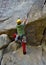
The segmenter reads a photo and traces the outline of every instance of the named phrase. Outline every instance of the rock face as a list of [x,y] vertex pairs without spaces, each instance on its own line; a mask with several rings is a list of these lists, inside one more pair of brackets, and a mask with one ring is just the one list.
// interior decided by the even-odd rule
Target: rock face
[[26,25],[25,30],[27,39],[27,43],[33,45],[37,45],[41,44],[42,37],[43,39],[45,37],[46,39],[46,33],[43,38],[43,36],[44,28],[46,31],[45,27],[46,29],[46,17],[41,19],[28,23],[30,24],[28,24]]
[[[24,17],[27,18],[27,13],[29,13],[31,15],[31,20],[33,20],[33,18],[35,19],[36,18],[37,19],[37,16],[38,18],[41,17],[40,11],[41,12],[41,9],[43,6],[44,5],[44,0],[13,0],[13,1],[12,0],[9,0],[7,1],[7,0],[0,0],[0,2],[1,4],[0,4],[0,21],[1,23],[0,23],[0,29],[2,31],[2,30],[7,30],[7,29],[15,28],[16,27],[16,21],[19,16],[23,20]],[[29,11],[31,12],[29,13]],[[37,8],[37,11],[36,11]],[[29,15],[28,18],[29,18]],[[35,16],[35,17],[32,17]],[[3,5],[2,5],[3,4]],[[28,5],[27,4],[28,4]],[[31,11],[30,10],[31,10]],[[35,13],[36,13],[36,14]]]
[[3,50],[0,50],[0,65],[1,65],[1,62],[3,54]]
[[17,33],[17,32],[16,28],[12,29],[14,28],[8,30],[2,31],[1,30],[0,35],[3,34],[7,34],[8,36],[11,40],[12,42],[13,40],[13,34],[16,33]]
[[9,52],[18,50],[18,49],[22,46],[14,41],[10,43],[6,50]]
[[[28,14],[28,21],[31,21],[29,22],[34,21],[42,17],[46,16],[46,3],[44,6],[43,2],[44,4],[44,0],[43,1],[42,0],[36,1],[32,6]],[[40,3],[41,3],[41,4],[40,5]]]
[[45,40],[42,45],[42,51],[43,59],[42,60],[45,65],[46,65],[46,45]]
[[[30,8],[33,2],[34,3],[36,0],[31,1],[33,0],[29,1],[31,0],[27,1],[29,0],[12,0],[14,1],[10,0],[6,1],[8,0],[0,0],[0,9],[1,7],[0,12],[0,20],[2,20],[8,18],[14,14],[15,12],[16,16],[15,18],[19,15],[21,17],[25,16],[23,15],[27,13]],[[26,12],[25,10],[26,8]],[[27,6],[27,4],[28,4],[28,5]],[[29,7],[28,8],[28,6],[29,6]],[[18,14],[17,15],[17,13],[18,13]]]
[[[30,8],[31,8],[33,3],[37,4],[39,7],[40,9],[43,5],[45,0],[38,0],[40,1],[36,0],[31,1],[33,0],[12,0],[14,1],[10,0],[6,1],[8,0],[0,0],[0,20],[6,19],[13,15],[15,12],[17,17],[19,15],[21,17],[25,16],[25,13],[26,15],[28,11],[29,13]],[[27,4],[28,4],[28,5],[27,6]],[[40,6],[41,6],[41,7],[40,8]],[[26,10],[26,11],[25,12],[25,10]],[[17,15],[17,13],[18,13],[18,14]]]
[[[43,60],[44,55],[43,57],[42,54],[42,47],[41,46],[39,47],[27,47],[27,53],[28,54],[24,55],[23,56],[22,49],[21,47],[19,50],[12,52],[6,53],[3,57],[1,64],[2,65],[46,65],[46,62],[43,61],[46,61],[45,57]],[[44,62],[44,63],[43,64],[43,62]]]
[[5,47],[5,44],[7,46],[8,45],[10,41],[7,35],[8,34],[3,34],[1,35],[0,36],[0,49],[4,47]]

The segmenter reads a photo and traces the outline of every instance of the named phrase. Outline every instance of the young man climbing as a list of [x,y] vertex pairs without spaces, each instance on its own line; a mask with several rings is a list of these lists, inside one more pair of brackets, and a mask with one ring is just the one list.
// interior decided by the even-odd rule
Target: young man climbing
[[[26,54],[26,40],[25,31],[24,30],[27,19],[26,18],[23,22],[19,17],[17,21],[16,20],[17,24],[16,28],[17,30],[17,34],[15,40],[15,41],[19,41],[21,43],[23,51],[23,54]],[[22,25],[22,23],[23,23],[23,24]]]

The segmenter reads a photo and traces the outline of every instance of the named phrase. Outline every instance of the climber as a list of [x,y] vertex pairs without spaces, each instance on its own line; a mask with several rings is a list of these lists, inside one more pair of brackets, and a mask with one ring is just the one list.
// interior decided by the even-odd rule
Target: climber
[[27,20],[26,18],[23,22],[19,17],[17,21],[16,20],[17,24],[17,27],[16,25],[17,30],[17,40],[15,37],[15,41],[19,40],[18,39],[22,41],[21,42],[23,50],[23,54],[26,54],[26,38],[24,28]]

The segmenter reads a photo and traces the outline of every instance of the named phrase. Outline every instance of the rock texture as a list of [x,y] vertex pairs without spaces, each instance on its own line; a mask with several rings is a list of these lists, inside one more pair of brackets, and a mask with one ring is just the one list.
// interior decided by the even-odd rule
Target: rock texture
[[12,41],[6,49],[6,51],[8,51],[9,52],[18,50],[21,46],[21,44],[19,44],[14,41],[13,42]]
[[[43,32],[45,33],[44,30],[45,29],[45,31],[46,31],[45,27],[46,28],[46,17],[29,23],[30,23],[26,25],[26,27],[25,27],[26,37],[27,37],[27,43],[32,45],[38,45],[41,44],[41,40],[43,40],[42,38],[45,38],[46,39],[46,34],[45,35],[43,35]],[[43,37],[44,36],[44,37]],[[46,42],[46,41],[45,41]]]
[[[36,5],[40,8],[39,9],[43,6],[45,0],[38,0],[40,1],[36,0],[31,1],[33,0],[12,0],[14,1],[10,0],[6,1],[8,0],[0,0],[0,22],[2,20],[3,22],[3,20],[8,18],[11,17],[15,12],[16,16],[15,18],[19,15],[21,18],[27,14],[32,6],[32,4],[35,4],[33,3],[38,4]],[[28,4],[28,5],[27,6],[27,4]],[[25,10],[26,10],[26,11],[25,12]]]
[[8,34],[4,34],[0,35],[0,49],[7,46],[10,42],[10,40],[7,35]]
[[[37,1],[36,1],[32,6],[29,12],[28,13],[28,21],[34,21],[42,17],[46,16],[46,3],[45,5],[43,4],[44,0],[43,1],[41,0]],[[42,4],[40,4],[41,1]]]
[[[6,53],[3,57],[1,64],[2,65],[46,65],[46,61],[45,63],[46,59],[44,55],[42,55],[42,47],[41,46],[39,47],[29,47],[31,46],[27,47],[27,53],[28,54],[24,55],[23,56],[22,49],[21,47],[19,50],[12,52]],[[44,60],[43,58],[44,56]],[[44,52],[44,54],[45,54],[45,53]]]
[[3,50],[0,50],[0,65],[1,65],[2,56]]
[[[23,18],[28,18],[26,17],[30,18],[29,17],[27,14],[29,13],[31,16],[31,20],[34,20],[32,18],[36,19],[35,18],[37,19],[38,16],[38,18],[41,17],[40,11],[41,12],[43,10],[40,10],[44,8],[42,8],[44,5],[44,0],[21,0],[17,1],[19,0],[12,0],[14,1],[10,0],[6,1],[8,0],[0,0],[0,4],[1,2],[0,7],[0,31],[9,29],[17,27],[16,26],[16,20],[19,16],[23,21]],[[37,12],[36,10],[37,8]],[[7,4],[6,5],[6,3],[7,3]],[[3,5],[2,6],[2,4],[3,4]],[[27,4],[28,4],[28,5],[27,6]],[[30,10],[31,10],[31,11],[30,12]]]
[[[29,1],[31,0],[27,1],[29,0],[12,0],[14,1],[10,0],[6,1],[8,0],[0,0],[0,4],[1,2],[0,7],[0,22],[2,20],[3,22],[3,20],[8,18],[14,15],[15,14],[16,14],[15,18],[17,18],[19,14],[20,17],[26,16],[25,15],[30,9],[32,5],[36,0],[31,1],[33,0]],[[27,6],[27,4],[28,4],[28,5]],[[28,8],[28,6],[29,6],[29,7]],[[26,11],[25,12],[25,10],[26,10]]]

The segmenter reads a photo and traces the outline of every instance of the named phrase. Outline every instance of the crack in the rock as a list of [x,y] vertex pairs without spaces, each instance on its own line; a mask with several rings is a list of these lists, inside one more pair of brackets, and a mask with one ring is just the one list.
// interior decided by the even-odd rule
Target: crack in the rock
[[3,56],[5,53],[4,54],[5,49],[3,49],[2,54],[2,56],[0,60],[0,65],[1,65],[1,64],[3,57]]

